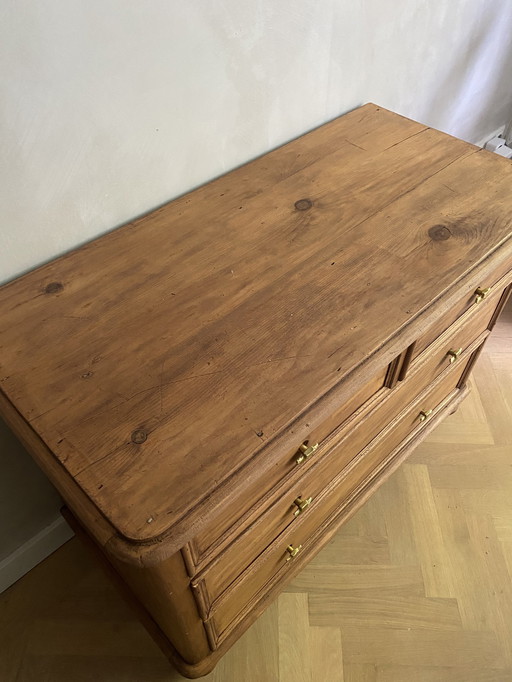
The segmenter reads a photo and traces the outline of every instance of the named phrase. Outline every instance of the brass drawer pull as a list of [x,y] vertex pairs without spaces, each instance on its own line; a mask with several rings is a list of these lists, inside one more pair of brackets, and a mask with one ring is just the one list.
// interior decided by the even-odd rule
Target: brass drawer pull
[[303,512],[308,508],[312,501],[312,497],[303,500],[300,496],[294,500],[293,504],[297,506],[297,508],[294,512],[294,515],[297,516],[301,514]]
[[458,350],[449,350],[446,355],[450,358],[449,359],[450,363],[454,363],[458,358],[461,354],[463,349],[459,348]]
[[312,445],[308,445],[304,443],[299,446],[299,450],[301,453],[295,460],[297,464],[300,464],[312,455],[317,449],[319,445],[318,443]]
[[300,551],[302,547],[302,545],[300,545],[294,548],[291,544],[286,549],[286,550],[289,554],[288,559],[287,557],[286,561],[290,561],[292,559],[297,556],[297,555]]
[[424,421],[431,415],[433,410],[431,409],[427,411],[420,411],[419,417],[420,421]]
[[477,288],[474,295],[475,295],[475,303],[478,303],[484,299],[488,294],[490,290],[490,288],[479,288],[481,287]]

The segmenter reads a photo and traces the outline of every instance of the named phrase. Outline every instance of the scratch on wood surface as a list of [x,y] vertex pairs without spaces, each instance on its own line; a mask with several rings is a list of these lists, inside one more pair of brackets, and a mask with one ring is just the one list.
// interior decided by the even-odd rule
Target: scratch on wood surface
[[426,127],[408,136],[401,139],[383,150],[381,151],[386,151],[408,140],[429,130],[432,130],[428,127]]
[[160,414],[162,414],[163,410],[163,378],[165,370],[165,366],[167,359],[168,358],[164,358],[162,362],[160,373]]
[[73,473],[73,475],[78,481],[78,477],[82,475],[82,474],[93,466],[110,457],[123,448],[125,444],[123,443],[118,446],[118,447],[114,449],[109,451],[109,452],[93,461],[89,461],[86,466],[85,466],[77,472]]
[[158,389],[162,389],[167,386],[204,377],[222,373],[226,371],[225,369],[212,372],[200,374],[182,378],[167,382],[160,383],[140,390],[135,393],[131,395],[126,397],[126,401],[131,400],[141,394]]
[[87,320],[91,320],[91,317],[87,316],[86,316],[64,315],[63,316],[59,316],[60,319],[68,319]]
[[329,359],[339,351],[342,350],[345,344],[342,344],[342,345],[338,347],[328,355],[328,359]]
[[306,357],[310,357],[314,354],[301,354],[297,355],[278,358],[269,358],[263,361],[255,363],[248,365],[247,368],[268,364],[272,362],[277,362],[286,360],[295,359]]
[[456,194],[458,193],[453,189],[444,183],[442,183],[444,187],[445,187],[450,191]]
[[363,151],[367,151],[366,149],[354,143],[350,140],[346,138],[344,138],[345,142],[346,142],[351,145]]

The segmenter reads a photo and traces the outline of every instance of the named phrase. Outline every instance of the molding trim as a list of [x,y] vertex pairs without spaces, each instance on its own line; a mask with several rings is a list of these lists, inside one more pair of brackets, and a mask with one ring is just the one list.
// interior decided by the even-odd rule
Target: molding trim
[[479,147],[484,148],[485,144],[490,140],[501,135],[505,132],[505,125],[503,125],[498,128],[476,142],[474,144]]
[[60,517],[40,531],[0,562],[0,593],[4,591],[71,538],[74,534],[64,518]]

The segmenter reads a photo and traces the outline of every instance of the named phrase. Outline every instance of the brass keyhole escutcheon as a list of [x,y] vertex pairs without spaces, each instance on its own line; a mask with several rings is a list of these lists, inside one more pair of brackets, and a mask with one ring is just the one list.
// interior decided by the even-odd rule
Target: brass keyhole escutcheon
[[300,455],[296,456],[296,464],[300,464],[312,455],[317,449],[319,445],[318,443],[311,445],[306,444],[308,443],[304,443],[299,446]]
[[490,290],[490,288],[480,288],[480,287],[475,290],[475,303],[478,303],[484,299],[488,294]]
[[461,354],[463,349],[461,348],[460,348],[456,350],[451,349],[446,353],[449,358],[450,363],[454,363],[458,358]]
[[303,499],[299,497],[294,500],[293,504],[298,508],[294,511],[294,515],[297,516],[301,514],[303,512],[308,508],[312,501],[312,497],[306,498],[308,499]]
[[420,411],[419,417],[420,421],[425,421],[432,413],[432,409],[431,409],[427,411]]
[[286,550],[289,554],[288,559],[287,557],[286,561],[290,561],[292,559],[297,556],[297,555],[300,551],[302,547],[302,545],[298,545],[295,549],[292,545],[289,545],[286,549]]

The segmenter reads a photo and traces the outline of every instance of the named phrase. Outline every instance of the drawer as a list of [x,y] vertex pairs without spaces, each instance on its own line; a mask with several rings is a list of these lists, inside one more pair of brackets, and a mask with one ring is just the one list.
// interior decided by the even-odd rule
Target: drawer
[[[497,296],[508,282],[498,282],[501,277],[507,274],[510,264],[505,262],[501,267],[490,276],[490,281],[483,282],[475,292],[463,297],[451,308],[444,314],[438,317],[436,321],[415,343],[412,353],[411,360],[413,360],[421,353],[432,343],[459,318],[465,313],[470,311],[476,314],[483,305],[489,303],[492,298],[496,307],[498,300]],[[479,290],[484,291],[488,290],[486,296],[482,299],[475,293]],[[497,282],[499,286],[495,286]]]
[[[427,423],[429,418],[421,422],[421,412],[427,413],[445,400],[456,388],[472,355],[468,353],[458,367],[451,367],[430,387],[400,414],[395,422],[386,429],[339,474],[319,496],[316,502],[289,527],[284,530],[267,549],[213,604],[207,614],[220,643],[231,624],[238,621],[257,598],[259,592],[268,587],[268,583],[286,577],[287,569],[293,561],[300,561],[302,551],[307,552],[315,543],[309,539],[333,520],[354,497],[364,489],[387,463],[393,450],[416,429]],[[207,574],[199,578],[194,587],[203,591],[209,578]],[[301,548],[295,559],[290,556],[288,548]],[[343,451],[343,444],[339,444],[334,451]]]
[[493,317],[502,292],[498,289],[492,296],[481,303],[479,307],[470,309],[428,346],[421,355],[417,356],[411,363],[408,374],[418,373],[422,378],[422,383],[429,383],[439,374],[451,364],[457,363],[464,351],[471,344],[488,328]]
[[[409,382],[388,395],[382,402],[377,400],[373,410],[364,409],[357,412],[344,429],[344,433],[338,438],[332,448],[311,468],[292,485],[283,489],[276,502],[271,506],[251,525],[246,529],[202,572],[204,598],[208,604],[212,603],[243,571],[254,560],[259,556],[284,529],[299,522],[302,515],[311,513],[318,503],[317,497],[328,485],[370,442],[378,434],[400,413],[404,405],[408,405],[429,383],[430,372],[426,372],[420,377],[412,377]],[[460,361],[465,364],[468,354],[463,354]],[[304,512],[300,511],[299,505],[304,506]]]
[[[230,505],[217,516],[214,523],[204,528],[189,544],[192,561],[196,566],[211,549],[226,533],[233,523],[239,520],[271,490],[285,478],[298,472],[297,460],[302,454],[297,443],[286,457],[276,466],[266,474],[264,480],[255,480],[253,484],[244,490],[243,496],[231,499]],[[319,444],[318,450],[310,460],[303,459],[300,467],[305,469],[323,453],[325,439],[384,386],[390,368],[386,367],[364,385],[350,398],[345,402],[317,428],[311,431],[304,443],[309,444]]]

